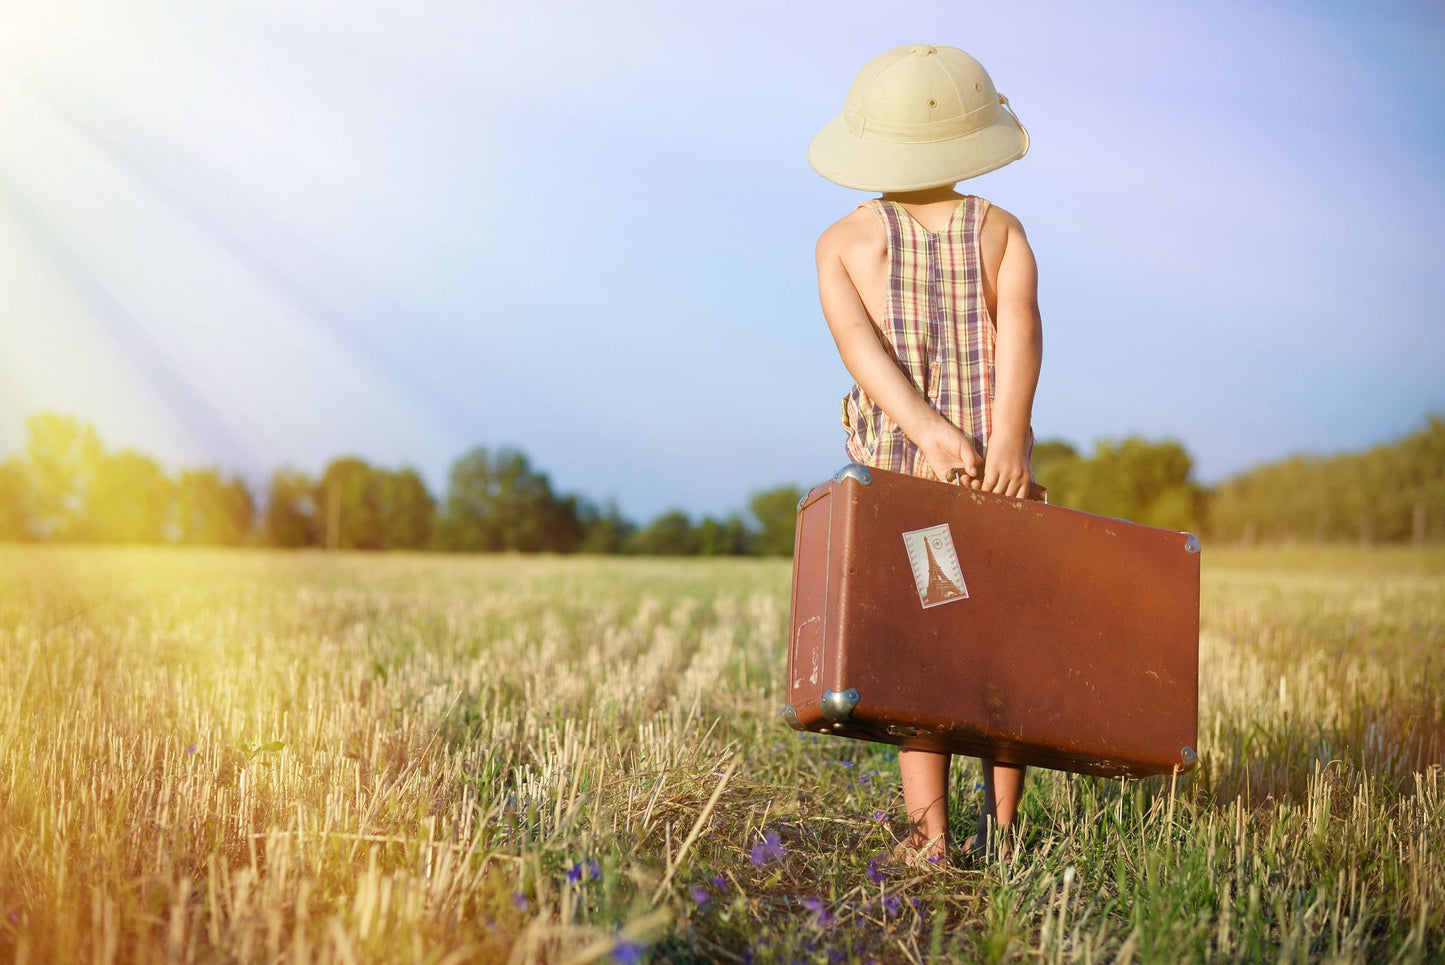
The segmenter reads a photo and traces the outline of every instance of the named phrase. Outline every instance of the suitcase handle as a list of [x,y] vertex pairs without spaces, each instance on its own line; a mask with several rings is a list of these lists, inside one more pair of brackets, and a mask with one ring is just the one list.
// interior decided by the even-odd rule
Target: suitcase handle
[[[1048,504],[1048,489],[1031,479],[1028,485],[1026,499]],[[945,481],[962,485],[960,481],[961,470],[955,468],[950,470]]]

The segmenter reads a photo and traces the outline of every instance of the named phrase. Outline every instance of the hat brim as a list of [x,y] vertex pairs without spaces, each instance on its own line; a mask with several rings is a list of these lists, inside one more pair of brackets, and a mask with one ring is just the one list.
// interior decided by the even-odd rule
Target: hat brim
[[947,185],[985,174],[1026,155],[1029,141],[1022,127],[1009,111],[1000,110],[998,119],[989,126],[958,137],[926,143],[890,141],[851,134],[844,115],[839,114],[822,129],[808,147],[808,162],[819,175],[842,186],[865,191],[896,192],[919,190]]

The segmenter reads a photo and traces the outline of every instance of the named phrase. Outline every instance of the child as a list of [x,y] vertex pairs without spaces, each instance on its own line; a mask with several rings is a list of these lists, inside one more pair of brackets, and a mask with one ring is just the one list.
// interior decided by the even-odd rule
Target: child
[[[849,458],[857,462],[1022,498],[1030,486],[1031,410],[1040,369],[1041,335],[1035,259],[1018,219],[989,202],[955,192],[955,183],[1001,167],[1027,153],[1028,135],[979,63],[956,47],[918,45],[893,48],[868,63],[852,83],[843,112],[820,132],[809,147],[809,164],[838,185],[882,193],[826,229],[816,249],[821,306],[844,363],[857,382],[842,404]],[[950,754],[900,749],[899,760],[909,831],[898,855],[943,859],[947,853],[947,783]],[[992,825],[1003,831],[1012,825],[1024,782],[1025,768],[982,760],[986,801],[970,849],[987,850]]]

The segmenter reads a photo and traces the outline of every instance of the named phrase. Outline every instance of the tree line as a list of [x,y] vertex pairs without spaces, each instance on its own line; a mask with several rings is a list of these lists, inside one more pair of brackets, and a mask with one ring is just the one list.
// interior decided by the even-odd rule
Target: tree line
[[[333,459],[317,477],[288,467],[273,473],[260,500],[240,476],[204,466],[168,475],[154,459],[132,450],[107,451],[93,426],[65,415],[41,412],[28,420],[24,450],[0,463],[0,540],[68,541],[384,549],[674,555],[789,555],[800,488],[784,485],[751,495],[748,514],[695,520],[682,510],[667,511],[641,527],[625,517],[613,502],[601,507],[580,495],[555,492],[548,477],[517,448],[474,448],[452,463],[443,497],[435,498],[413,468],[386,469],[351,455]],[[1193,460],[1178,440],[1102,439],[1089,455],[1062,441],[1041,441],[1033,451],[1034,474],[1049,488],[1052,503],[1151,525],[1199,533],[1221,542],[1334,541],[1431,543],[1445,539],[1445,419],[1432,415],[1420,431],[1363,452],[1325,457],[1297,456],[1258,467],[1207,490],[1193,479]]]
[[1431,414],[1421,428],[1400,439],[1359,452],[1325,456],[1294,456],[1259,466],[1206,489],[1193,482],[1191,457],[1177,440],[1149,441],[1137,437],[1099,442],[1088,458],[1064,443],[1044,442],[1035,447],[1033,463],[1037,477],[1050,488],[1050,502],[1143,523],[1205,535],[1213,542],[1237,544],[1311,542],[1412,543],[1416,545],[1445,541],[1445,418]]
[[1435,543],[1445,540],[1445,418],[1432,414],[1421,428],[1400,439],[1359,452],[1328,456],[1297,456],[1268,464],[1223,482],[1212,494],[1209,507],[1211,530],[1215,537],[1234,542],[1296,542]]
[[209,467],[186,469],[169,476],[154,458],[132,450],[108,451],[92,425],[66,415],[44,411],[28,418],[23,450],[0,463],[0,540],[310,547],[501,552],[611,553],[661,555],[789,555],[792,545],[795,506],[802,493],[788,485],[753,494],[748,514],[695,520],[679,509],[664,513],[644,527],[626,518],[613,502],[600,507],[580,495],[555,492],[548,476],[517,449],[476,447],[453,462],[442,499],[435,498],[415,469],[378,467],[354,455],[333,459],[317,477],[289,467],[272,473],[261,500],[241,476]]

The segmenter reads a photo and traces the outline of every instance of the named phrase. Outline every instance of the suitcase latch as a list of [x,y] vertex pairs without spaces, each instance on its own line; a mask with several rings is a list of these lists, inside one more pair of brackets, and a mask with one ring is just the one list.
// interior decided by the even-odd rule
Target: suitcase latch
[[847,720],[858,703],[860,698],[859,691],[851,688],[840,692],[828,690],[822,695],[820,703],[822,715],[828,720],[837,723]]

